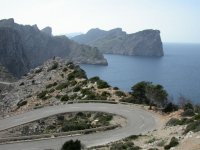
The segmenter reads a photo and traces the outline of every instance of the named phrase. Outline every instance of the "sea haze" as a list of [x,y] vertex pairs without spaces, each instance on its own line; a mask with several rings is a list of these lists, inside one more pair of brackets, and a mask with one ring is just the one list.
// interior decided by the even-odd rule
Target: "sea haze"
[[192,101],[196,103],[200,103],[200,44],[164,44],[164,48],[165,56],[160,58],[137,57],[133,56],[125,56],[117,55],[105,54],[105,56],[108,61],[109,66],[85,65],[85,64],[80,66],[86,71],[88,77],[98,76],[107,81],[111,86],[116,86],[125,91],[131,91],[131,87],[138,82],[143,81],[151,81],[151,82],[163,85],[170,95],[174,97],[175,100],[181,95],[192,100]]

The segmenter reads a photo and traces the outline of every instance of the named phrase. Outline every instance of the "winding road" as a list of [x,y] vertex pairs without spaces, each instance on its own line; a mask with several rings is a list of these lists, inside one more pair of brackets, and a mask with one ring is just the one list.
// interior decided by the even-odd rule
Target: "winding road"
[[71,112],[86,111],[96,111],[110,113],[119,115],[127,118],[127,125],[124,127],[111,130],[103,132],[99,132],[86,135],[80,135],[69,137],[71,136],[39,140],[30,141],[8,144],[0,145],[0,150],[41,150],[50,149],[59,150],[63,143],[68,140],[73,139],[79,139],[84,144],[88,147],[93,146],[104,144],[122,139],[131,135],[136,135],[144,133],[156,129],[157,125],[154,115],[144,110],[134,107],[134,108],[128,105],[118,104],[91,103],[81,103],[77,104],[68,104],[60,106],[52,106],[39,109],[15,116],[2,120],[0,120],[0,130],[4,130],[13,127],[26,123],[50,116],[61,113]]

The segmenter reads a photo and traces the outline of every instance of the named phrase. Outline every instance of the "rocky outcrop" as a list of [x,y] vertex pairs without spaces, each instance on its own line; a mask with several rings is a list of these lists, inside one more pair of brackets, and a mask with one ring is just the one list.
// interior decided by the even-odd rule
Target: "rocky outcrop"
[[40,31],[42,31],[42,32],[50,36],[52,36],[52,28],[50,27],[46,27]]
[[160,31],[156,30],[152,30],[150,29],[131,34],[128,34],[125,32],[120,28],[119,28],[114,29],[109,31],[106,31],[98,29],[92,29],[85,34],[80,35],[73,38],[72,39],[77,42],[99,48],[99,50],[103,53],[120,54],[124,55],[143,56],[155,56],[159,57],[164,55],[162,43],[160,35]]
[[10,19],[6,20],[0,20],[0,31],[1,29],[0,38],[1,38],[0,45],[0,51],[2,55],[0,57],[0,63],[5,66],[8,70],[16,76],[19,77],[25,73],[32,68],[34,68],[50,58],[57,56],[68,59],[77,63],[82,63],[103,64],[107,64],[106,60],[97,48],[93,48],[85,45],[76,43],[77,42],[72,41],[65,36],[52,36],[51,28],[47,27],[41,31],[38,29],[37,25],[29,26],[31,25],[20,25],[14,22],[14,19]]

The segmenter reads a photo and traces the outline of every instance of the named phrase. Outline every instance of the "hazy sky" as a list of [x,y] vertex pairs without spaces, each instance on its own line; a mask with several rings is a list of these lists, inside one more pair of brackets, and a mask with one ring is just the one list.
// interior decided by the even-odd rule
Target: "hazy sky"
[[166,42],[187,42],[200,43],[200,0],[0,0],[0,19],[9,18],[14,18],[17,23],[24,24],[37,24],[40,29],[46,26],[52,26],[54,34],[61,34],[75,32],[85,32],[92,28],[96,28],[96,27],[107,30],[117,27],[121,27],[125,31],[129,33],[135,32],[146,29],[159,29],[161,32],[162,40]]

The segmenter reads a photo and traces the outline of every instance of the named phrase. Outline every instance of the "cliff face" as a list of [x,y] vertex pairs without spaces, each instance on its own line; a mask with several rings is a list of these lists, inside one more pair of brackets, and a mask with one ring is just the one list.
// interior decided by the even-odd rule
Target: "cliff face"
[[162,43],[160,35],[160,31],[156,30],[146,30],[142,31],[132,34],[128,34],[121,29],[117,28],[109,31],[106,31],[98,29],[92,29],[85,34],[80,35],[73,38],[72,37],[73,40],[83,44],[87,44],[91,46],[98,47],[101,52],[103,53],[120,54],[125,55],[146,56],[155,56],[159,57],[164,55]]
[[29,62],[26,55],[24,51],[24,46],[23,46],[21,38],[17,31],[14,30],[10,28],[0,28],[0,63],[8,69],[8,71],[17,77],[19,77],[28,71],[29,67]]
[[[5,66],[8,70],[18,77],[22,76],[25,73],[31,68],[35,68],[36,66],[40,65],[45,61],[50,58],[57,56],[75,61],[77,63],[82,63],[103,64],[107,64],[107,61],[99,51],[98,49],[94,48],[74,42],[69,39],[65,36],[52,36],[51,32],[51,28],[48,27],[40,31],[36,25],[31,26],[29,25],[20,25],[15,23],[13,19],[6,20],[0,20],[0,27],[1,31],[0,36],[1,39],[0,44],[1,49],[0,52],[5,55],[0,56],[0,63]],[[10,31],[8,36],[7,30],[11,30]]]

